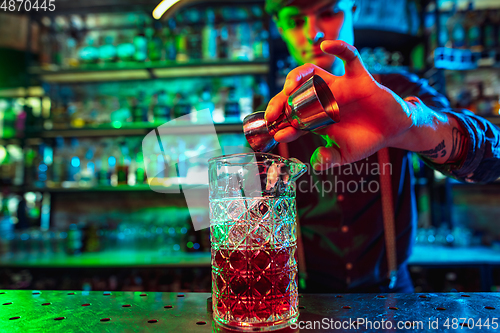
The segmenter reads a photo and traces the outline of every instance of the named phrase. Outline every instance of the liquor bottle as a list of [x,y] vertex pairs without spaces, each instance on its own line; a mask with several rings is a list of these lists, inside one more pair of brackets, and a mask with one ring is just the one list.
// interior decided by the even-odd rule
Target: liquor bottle
[[454,2],[452,11],[453,15],[449,20],[447,25],[451,38],[453,48],[464,48],[466,40],[466,34],[464,22],[464,16],[462,12],[456,10],[456,5]]
[[92,34],[88,34],[86,38],[86,42],[85,43],[86,45],[81,48],[80,49],[78,53],[80,63],[85,64],[94,64],[98,61],[99,57],[99,51],[97,47],[95,45],[95,38]]
[[[212,98],[211,94],[210,87],[207,86],[202,90],[200,98],[197,104],[196,103],[195,111],[200,111],[208,109],[213,120],[213,114],[215,107],[214,103],[212,102]],[[204,123],[205,120],[200,120]]]
[[126,33],[119,35],[118,34],[118,39],[117,54],[118,58],[120,61],[125,63],[133,61],[135,52],[135,47],[132,41],[130,34],[124,34]]
[[8,150],[2,145],[0,145],[0,184],[5,185],[11,185],[12,183],[13,175],[15,170],[12,162],[12,158]]
[[9,199],[3,196],[1,204],[2,206],[0,212],[0,259],[4,255],[8,254],[10,249],[10,243],[14,236],[14,221],[8,208],[9,204]]
[[137,93],[137,97],[135,101],[135,105],[133,105],[132,113],[133,121],[136,122],[147,122],[148,120],[148,107],[145,100],[146,99],[146,95],[145,91],[141,90]]
[[71,185],[75,186],[80,177],[81,167],[81,156],[80,151],[81,153],[80,144],[77,138],[71,138],[71,151],[72,153],[68,165],[68,180]]
[[179,92],[175,96],[173,103],[173,114],[174,118],[185,116],[189,114],[191,110],[191,107],[189,103],[183,94]]
[[175,61],[177,56],[176,43],[176,38],[173,32],[176,31],[175,20],[171,19],[167,21],[167,26],[163,30],[163,34],[162,38],[163,48],[165,51],[165,61]]
[[85,226],[83,229],[83,251],[86,252],[99,252],[101,248],[100,231],[100,229],[96,223],[89,223],[91,224]]
[[233,53],[231,58],[237,60],[250,61],[254,59],[251,36],[252,34],[250,24],[246,22],[235,24],[234,39],[230,42],[233,47],[231,52]]
[[74,14],[69,17],[69,24],[70,34],[77,42],[83,39],[86,28],[85,27],[85,22],[84,17],[80,15]]
[[116,169],[117,179],[118,185],[126,185],[127,183],[128,171],[128,167],[125,162],[125,157],[121,155],[118,159],[118,166],[117,164]]
[[269,58],[269,52],[268,33],[264,26],[262,22],[259,21],[254,23],[252,28],[253,36],[253,54],[256,59],[265,59]]
[[138,22],[138,26],[137,33],[133,40],[134,46],[135,47],[134,60],[137,62],[142,62],[146,61],[147,57],[147,40],[145,34],[145,22],[141,16]]
[[481,26],[483,23],[485,18],[483,12],[473,10],[473,2],[470,2],[467,11],[465,15],[464,23],[466,28],[466,47],[470,49],[474,52],[482,52],[482,45]]
[[121,97],[120,99],[116,98],[112,99],[112,111],[110,115],[110,119],[113,126],[116,127],[128,122],[132,120],[130,108],[127,98]]
[[134,48],[135,46],[134,60],[137,62],[144,62],[147,58],[147,42],[146,38],[144,34],[140,33],[134,37]]
[[253,105],[253,101],[254,97],[253,96],[254,92],[252,88],[253,82],[253,77],[247,76],[242,78],[242,84],[238,85],[236,92],[237,98],[239,105],[240,114],[239,115],[239,121],[243,121],[246,116],[254,112]]
[[484,93],[485,89],[484,88],[484,84],[485,83],[481,82],[478,85],[478,89],[479,93],[477,98],[475,102],[476,110],[477,114],[481,116],[489,116],[493,113],[492,106],[493,108],[492,102]]
[[50,18],[46,16],[41,21],[40,35],[39,42],[39,47],[40,53],[39,60],[41,67],[45,67],[49,66],[52,62],[52,58],[51,51],[52,53],[51,42],[51,22]]
[[118,179],[117,170],[116,163],[117,165],[117,160],[116,156],[119,156],[119,152],[115,151],[117,150],[112,149],[112,155],[108,157],[109,177],[109,181],[110,185],[114,187],[118,185]]
[[187,24],[185,27],[186,39],[187,55],[190,60],[197,60],[202,59],[202,33],[200,24],[201,22],[201,15],[200,11],[196,8],[191,8],[186,11],[186,18]]
[[86,145],[82,151],[84,151],[81,162],[81,169],[79,181],[79,186],[88,188],[92,187],[96,185],[95,169],[94,156],[95,156],[94,151],[94,147]]
[[495,60],[498,65],[500,62],[500,10],[497,9],[492,13],[489,14],[493,16],[493,20],[495,28],[495,40],[496,40],[494,48],[495,50]]
[[154,24],[154,28],[147,28],[146,32],[148,39],[147,43],[148,53],[148,57],[149,61],[153,62],[157,62],[162,61],[165,57],[165,50],[163,47],[163,42],[161,36],[162,25],[158,20]]
[[136,165],[136,173],[135,171],[136,184],[144,184],[146,180],[146,175],[144,167],[144,163],[143,154],[142,152],[138,152],[136,155],[136,161],[135,159]]
[[500,116],[500,94],[498,97],[497,95],[492,104],[492,115],[495,116]]
[[[22,148],[18,145],[11,145],[11,149],[7,150],[11,160],[14,164],[13,176],[9,177],[12,181],[12,184],[18,186],[22,185],[24,180],[24,157]],[[46,163],[50,166],[50,161]]]
[[82,253],[83,245],[83,234],[79,227],[75,224],[71,224],[69,227],[67,234],[66,249],[66,253],[70,255],[78,255]]
[[216,60],[218,56],[217,43],[217,31],[215,27],[215,12],[211,9],[207,9],[206,13],[206,17],[207,23],[203,28],[202,33],[202,48],[203,48],[202,52],[204,60]]
[[125,185],[127,184],[128,176],[128,171],[130,164],[130,158],[128,148],[125,143],[126,142],[121,142],[120,145],[119,161],[117,166],[116,167],[117,179],[118,185]]
[[44,144],[40,144],[38,147],[38,154],[37,154],[33,164],[37,173],[37,176],[36,187],[41,188],[46,188],[48,177],[49,172],[48,171],[48,167],[45,163],[44,160],[44,156],[46,153],[47,146]]
[[495,13],[496,12],[492,11],[488,13],[487,12],[485,19],[483,23],[482,30],[483,45],[484,45],[486,51],[492,51],[496,45],[495,34]]
[[53,162],[51,180],[53,186],[57,187],[61,185],[64,180],[66,180],[65,164],[65,160],[64,160],[66,149],[65,150],[64,139],[61,137],[57,137],[55,143],[55,149],[56,153],[53,158]]
[[155,100],[153,104],[153,112],[154,122],[163,124],[171,119],[171,108],[168,102],[168,96],[165,90],[160,90],[155,96]]
[[65,17],[61,16],[58,16],[54,19],[53,24],[55,32],[53,42],[54,42],[52,55],[53,57],[53,63],[60,66],[64,66],[67,56],[66,43],[67,37],[66,33],[68,28],[68,23]]
[[63,60],[63,66],[67,68],[73,68],[78,66],[79,64],[77,48],[77,43],[76,39],[71,36],[68,36],[67,40],[66,38],[65,56]]
[[99,48],[99,58],[100,62],[104,64],[109,63],[116,61],[117,55],[117,49],[114,44],[114,36],[112,35],[106,35],[103,39],[101,46]]
[[110,184],[109,180],[109,176],[108,159],[105,154],[103,154],[100,160],[97,160],[96,167],[98,171],[98,185],[101,186],[109,186]]
[[225,87],[221,87],[218,91],[216,95],[215,94],[216,98],[214,102],[215,104],[213,114],[212,116],[214,123],[224,123],[225,121],[225,111],[224,113],[225,104],[227,97],[227,90]]
[[225,121],[231,123],[236,123],[240,122],[240,107],[239,102],[236,95],[236,90],[234,86],[231,86],[227,88],[227,99],[225,103],[225,109],[224,107],[225,117]]
[[0,137],[5,139],[14,138],[16,135],[16,127],[15,129],[16,121],[16,115],[14,109],[14,102],[11,98],[7,102],[7,106],[4,110],[0,125],[0,130],[1,134]]
[[218,24],[217,41],[217,48],[218,54],[217,58],[220,59],[228,59],[229,57],[229,31],[228,26],[223,23],[219,23],[221,24]]
[[253,87],[253,100],[252,104],[253,106],[253,110],[259,110],[263,108],[265,108],[265,101],[269,100],[269,91],[267,83],[262,78],[258,78]]

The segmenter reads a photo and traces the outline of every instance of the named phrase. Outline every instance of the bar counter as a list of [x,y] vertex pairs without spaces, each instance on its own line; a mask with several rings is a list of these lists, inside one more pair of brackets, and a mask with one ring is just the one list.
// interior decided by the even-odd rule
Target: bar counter
[[[214,324],[208,303],[209,293],[118,292],[0,290],[0,332],[7,332],[198,332],[225,331]],[[436,331],[447,332],[462,330],[471,332],[484,331],[500,331],[500,293],[434,293],[416,294],[305,294],[299,296],[299,308],[300,314],[297,325],[305,332],[352,331],[368,332],[391,331],[408,331],[421,332]],[[278,332],[298,332],[300,328],[288,328]],[[488,327],[484,325],[488,319]]]

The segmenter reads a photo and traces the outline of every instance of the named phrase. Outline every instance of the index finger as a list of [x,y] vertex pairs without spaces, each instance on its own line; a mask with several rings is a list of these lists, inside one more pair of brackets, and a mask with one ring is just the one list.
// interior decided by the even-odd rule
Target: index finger
[[269,102],[265,112],[265,120],[268,122],[272,122],[276,120],[281,114],[282,113],[288,98],[284,93],[282,90],[280,93],[279,93],[274,97]]

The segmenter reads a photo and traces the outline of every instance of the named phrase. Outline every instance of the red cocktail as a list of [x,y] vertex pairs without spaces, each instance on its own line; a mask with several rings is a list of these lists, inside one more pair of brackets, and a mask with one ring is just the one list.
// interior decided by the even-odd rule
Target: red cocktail
[[210,222],[212,250],[212,292],[214,321],[226,328],[243,331],[266,331],[284,328],[295,322],[298,317],[298,294],[296,246],[296,215],[294,178],[304,172],[306,166],[295,160],[289,160],[270,154],[252,154],[239,154],[209,160],[210,194]]
[[290,246],[279,249],[268,247],[255,250],[236,250],[220,249],[213,252],[213,265],[212,276],[214,297],[214,310],[223,323],[229,326],[242,326],[242,322],[255,323],[251,327],[268,326],[271,321],[275,327],[283,323],[288,323],[289,319],[297,315],[297,266],[295,246]]

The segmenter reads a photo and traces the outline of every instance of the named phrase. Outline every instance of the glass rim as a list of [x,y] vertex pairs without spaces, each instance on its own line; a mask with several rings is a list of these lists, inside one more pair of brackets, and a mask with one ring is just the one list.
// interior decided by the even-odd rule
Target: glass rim
[[263,155],[272,157],[273,158],[281,160],[290,161],[290,159],[282,156],[270,153],[256,152],[252,152],[254,153],[239,153],[223,155],[209,159],[208,162],[209,163],[219,160],[229,158],[240,157],[238,156],[244,157],[242,156],[258,155],[263,156]]

